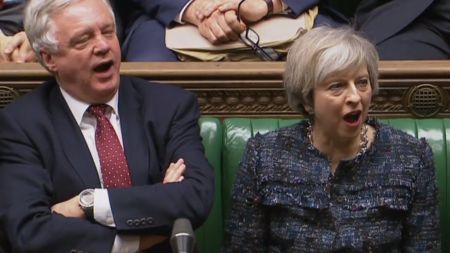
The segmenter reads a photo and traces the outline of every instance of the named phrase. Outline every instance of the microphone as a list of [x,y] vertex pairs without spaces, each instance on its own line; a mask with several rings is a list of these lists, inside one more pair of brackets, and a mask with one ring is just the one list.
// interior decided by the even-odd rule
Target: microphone
[[192,226],[189,220],[185,218],[177,218],[174,223],[170,240],[170,243],[173,253],[193,253],[194,251],[195,239],[193,231]]

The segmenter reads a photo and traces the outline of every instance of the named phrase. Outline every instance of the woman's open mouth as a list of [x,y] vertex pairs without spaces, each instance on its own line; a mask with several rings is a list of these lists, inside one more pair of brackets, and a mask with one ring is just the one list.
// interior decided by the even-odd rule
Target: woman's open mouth
[[361,115],[361,111],[355,111],[348,113],[344,115],[343,119],[348,123],[353,124],[357,122],[359,122]]

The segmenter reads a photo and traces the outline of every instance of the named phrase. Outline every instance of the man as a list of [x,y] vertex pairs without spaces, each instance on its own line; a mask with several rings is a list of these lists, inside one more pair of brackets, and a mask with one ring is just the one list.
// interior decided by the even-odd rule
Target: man
[[23,25],[22,23],[23,17],[22,13],[24,8],[25,2],[24,0],[0,0],[0,62],[30,62],[36,59],[23,30]]
[[13,252],[170,252],[167,241],[173,222],[178,217],[188,218],[196,228],[206,219],[212,204],[213,192],[213,176],[211,167],[204,156],[197,122],[199,114],[195,96],[178,88],[165,85],[150,84],[143,80],[119,76],[120,48],[116,35],[114,16],[108,0],[30,0],[25,13],[25,30],[42,65],[52,73],[54,78],[0,111],[0,223]]

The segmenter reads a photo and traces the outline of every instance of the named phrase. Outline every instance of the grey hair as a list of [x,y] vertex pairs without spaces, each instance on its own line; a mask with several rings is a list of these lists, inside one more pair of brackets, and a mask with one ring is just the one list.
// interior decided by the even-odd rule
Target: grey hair
[[313,107],[313,92],[316,87],[332,74],[359,66],[366,65],[369,76],[369,80],[374,94],[378,91],[378,63],[379,59],[378,54],[373,44],[358,34],[351,27],[332,28],[325,26],[312,29],[297,39],[291,47],[288,53],[284,74],[284,85],[290,107],[294,110],[300,112],[309,116],[305,110],[305,106]]
[[[39,62],[44,65],[41,54],[41,50],[45,49],[52,53],[58,52],[58,41],[56,38],[56,28],[51,16],[56,12],[65,8],[71,4],[78,2],[83,0],[29,0],[24,13],[24,29],[31,46],[34,51]],[[115,24],[115,17],[111,6],[108,0],[102,0],[109,8]]]

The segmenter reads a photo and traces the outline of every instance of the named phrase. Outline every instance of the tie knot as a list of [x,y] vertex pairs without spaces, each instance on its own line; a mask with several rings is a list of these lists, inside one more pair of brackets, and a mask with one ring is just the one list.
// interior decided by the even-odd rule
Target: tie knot
[[98,118],[99,117],[105,116],[106,108],[109,106],[105,104],[94,104],[96,105],[92,105],[88,108],[88,112],[92,114],[93,115]]

